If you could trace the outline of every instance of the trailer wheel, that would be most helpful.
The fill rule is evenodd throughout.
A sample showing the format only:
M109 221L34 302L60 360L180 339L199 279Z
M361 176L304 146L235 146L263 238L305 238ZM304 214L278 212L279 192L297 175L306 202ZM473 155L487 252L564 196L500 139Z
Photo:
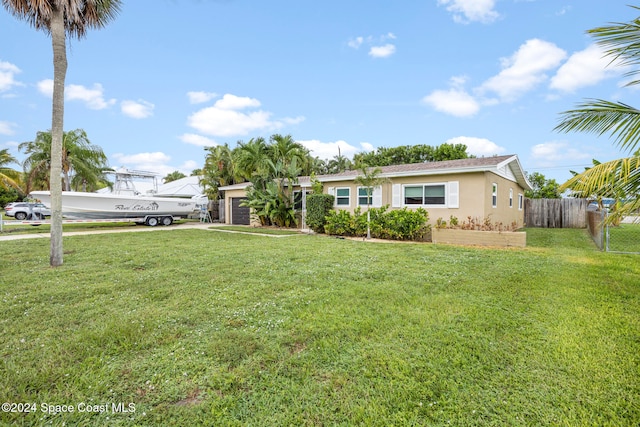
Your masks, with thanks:
M173 222L173 218L170 216L166 216L161 219L162 226L170 226Z
M146 225L153 227L157 226L159 222L157 217L148 217L146 221Z

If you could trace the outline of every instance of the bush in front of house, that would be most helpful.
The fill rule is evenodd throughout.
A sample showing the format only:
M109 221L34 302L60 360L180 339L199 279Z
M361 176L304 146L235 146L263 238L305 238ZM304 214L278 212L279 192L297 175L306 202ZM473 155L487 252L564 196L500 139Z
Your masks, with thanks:
M422 240L429 231L428 218L428 212L421 208L410 210L406 208L388 211L388 206L370 209L370 221L371 237L376 238L398 240ZM329 212L326 218L325 232L331 235L361 237L366 235L367 225L367 214L358 207L353 214L344 210Z
M334 201L334 195L315 193L307 195L306 204L306 223L314 232L323 233L327 215L332 212Z

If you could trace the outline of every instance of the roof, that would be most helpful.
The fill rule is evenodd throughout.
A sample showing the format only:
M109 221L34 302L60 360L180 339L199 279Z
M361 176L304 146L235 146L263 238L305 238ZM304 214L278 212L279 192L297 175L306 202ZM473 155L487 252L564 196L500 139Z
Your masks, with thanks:
M391 178L410 176L421 176L480 172L492 172L507 179L517 182L523 189L528 190L533 189L528 181L516 154L500 156L484 157L432 162L405 164L380 167L381 171L380 177ZM327 175L319 175L315 178L321 182L328 182L353 180L361 174L361 170L350 170L339 173ZM247 187L251 183L243 183L219 188L222 190L241 189ZM298 185L305 187L311 186L310 176L305 176L298 179Z
M203 189L200 184L200 177L196 176L190 176L169 182L159 186L156 195L163 196L185 197L198 196L204 193Z
M515 180L524 190L530 190L531 186L518 159L517 155L506 155L500 156L484 157L432 162L405 164L380 167L381 171L380 177L392 178L410 176L440 175L445 174L480 172L493 172L508 179ZM321 182L352 180L362 174L360 170L349 170L337 174L321 175L315 177ZM310 177L301 177L298 182L303 186L310 185Z

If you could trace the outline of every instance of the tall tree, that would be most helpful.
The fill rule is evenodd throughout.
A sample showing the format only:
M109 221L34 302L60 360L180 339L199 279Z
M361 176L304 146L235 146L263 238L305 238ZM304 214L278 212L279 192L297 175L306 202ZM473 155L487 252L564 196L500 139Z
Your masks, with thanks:
M590 99L578 104L576 108L561 113L560 123L553 130L566 133L575 131L595 134L599 136L608 135L614 138L614 144L630 153L640 147L640 110L621 102L612 102L600 99ZM568 188L583 194L598 194L605 190L614 194L623 194L626 202L617 210L617 215L609 217L608 221L615 222L621 217L640 208L640 157L637 152L629 157L598 164L582 173L575 176L562 185L562 189ZM640 18L636 18L627 23L613 23L607 26L599 27L588 31L605 50L605 54L611 59L610 64L628 67L625 77L634 77L640 73ZM632 86L640 83L640 79L634 78L625 85ZM629 6L639 11L637 6Z
M561 198L560 186L555 179L548 179L542 174L538 172L531 173L527 177L532 186L532 190L525 190L525 197L535 199L545 198L550 199L554 199Z
M187 176L185 174L179 171L175 171L166 175L163 179L164 184L184 178Z
M85 131L80 128L73 131L63 133L62 162L62 178L65 191L69 191L73 188L86 191L88 187L92 190L98 189L101 182L106 182L105 172L109 170L106 156L101 147L91 143ZM52 156L52 132L38 132L34 141L23 142L19 146L19 150L24 151L27 156L23 164L27 177L28 188L33 188L38 181L43 181L51 185L49 174Z
M205 158L205 163L201 174L202 176L200 182L209 198L215 200L221 198L218 188L222 186L230 185L243 181L238 172L238 156L237 151L233 150L226 144L204 148L208 152Z
M0 152L0 188L7 190L7 189L12 188L22 193L22 190L19 183L20 179L20 172L17 171L8 167L8 165L14 163L18 163L15 157L14 157L9 153L8 149L2 149Z
M50 177L59 177L62 173L62 156L64 113L64 90L67 66L66 49L66 36L81 38L85 36L88 29L101 28L117 15L120 9L121 0L2 0L3 6L16 17L26 20L29 24L39 30L43 30L51 36L53 52L54 80L52 108L52 139ZM63 264L62 219L61 204L62 182L58 179L51 179L51 209L52 213L50 253L50 265L55 267Z
M260 137L250 139L247 143L239 142L237 147L238 153L238 172L245 180L250 181L255 185L258 184L261 189L266 188L266 183L269 178L269 166L268 162L270 158L269 152L269 148L264 138Z
M463 144L451 144L446 143L435 147L423 144L411 145L405 145L393 147L378 147L375 151L364 153L357 153L354 157L354 162L356 165L379 166L383 166L429 162L462 159L473 157L467 153L467 146Z

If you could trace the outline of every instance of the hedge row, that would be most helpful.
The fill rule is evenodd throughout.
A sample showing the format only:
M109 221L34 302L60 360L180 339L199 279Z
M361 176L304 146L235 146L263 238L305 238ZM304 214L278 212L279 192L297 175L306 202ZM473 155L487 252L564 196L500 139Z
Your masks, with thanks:
M370 224L371 236L375 238L399 240L424 240L430 229L428 222L428 212L421 208L410 210L406 208L388 211L388 206L370 209ZM357 208L353 214L344 210L336 211L330 210L325 218L324 232L331 235L364 237L367 233L367 213Z

